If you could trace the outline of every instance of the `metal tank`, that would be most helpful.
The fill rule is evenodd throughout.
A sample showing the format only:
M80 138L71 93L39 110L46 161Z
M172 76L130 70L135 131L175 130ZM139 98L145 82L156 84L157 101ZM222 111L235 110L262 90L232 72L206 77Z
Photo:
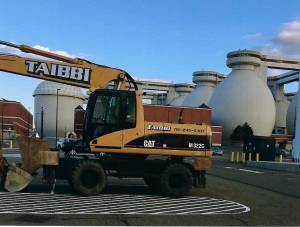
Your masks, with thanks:
M295 123L296 107L297 99L297 95L295 95L289 105L286 117L286 121L287 133L291 135L294 135L295 133Z
M219 125L223 126L223 133L224 139L229 139L236 127L247 122L253 130L255 136L270 136L274 127L276 110L274 99L271 92L266 83L266 75L262 75L265 70L259 67L265 67L261 60L261 53L254 51L246 51L238 51L230 52L227 56L227 66L233 69L231 72L218 86L212 96L209 105L212 109L213 115L212 119L214 125Z
M223 75L217 72L211 71L197 71L193 73L193 81L196 85L195 89L186 97L182 104L183 106L194 107L199 107L203 104L208 105L211 97L218 83L219 83L224 79Z
M298 91L294 99L295 101L295 130L295 136L293 141L293 145L292 156L294 161L298 163L300 162L300 88L298 88Z
M182 83L184 84L176 84L175 86L175 90L168 93L168 98L167 105L174 106L182 106L183 102L187 96L189 94L190 94L194 87L189 84Z
M51 147L55 147L56 133L56 119L57 121L57 133L58 137L65 137L66 133L74 130L74 113L75 107L82 106L85 97L82 93L80 88L53 82L45 81L39 84L36 88L33 94L34 98L34 118L37 131L40 137L41 135L41 129L42 121L41 123L42 109L43 111L43 135L46 139ZM58 107L57 110L57 119L56 116L56 107Z
M277 81L269 77L268 81L268 85L273 95L275 101L276 111L275 125L273 134L285 134L286 132L286 119L288 108L290 103L284 91L284 85L282 84L277 84Z

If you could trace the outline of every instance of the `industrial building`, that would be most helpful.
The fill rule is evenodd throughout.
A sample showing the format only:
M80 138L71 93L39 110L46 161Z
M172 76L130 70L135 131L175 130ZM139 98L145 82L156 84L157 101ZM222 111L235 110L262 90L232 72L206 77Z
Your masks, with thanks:
M264 55L256 51L246 50L229 52L227 58L227 66L233 70L226 76L218 72L212 71L197 71L192 74L192 79L195 84L183 83L175 83L152 80L154 81L137 80L137 85L143 93L143 100L144 104L175 106L180 107L203 107L203 105L212 108L212 124L219 133L222 128L222 133L220 137L224 140L229 140L233 132L237 127L247 123L253 131L254 135L262 136L294 134L295 104L294 94L285 94L284 89L284 85L291 82L299 80L299 65L296 60ZM37 130L40 135L41 129L41 113L43 109L44 114L43 118L45 131L43 132L49 143L53 145L55 144L56 137L64 137L68 131L75 131L80 135L82 128L82 120L84 112L84 104L87 100L89 96L82 94L81 89L46 81L40 84L34 92L35 102L35 117ZM267 68L291 70L290 72L273 77L267 77ZM285 138L291 143L291 136L273 136L281 141ZM220 128L216 129L218 125L222 127Z
M80 89L72 86L46 81L40 83L33 93L35 106L34 112L37 132L45 138L52 147L55 146L56 138L64 138L67 132L75 132L80 138L82 135L82 131L84 112L84 107L88 97L84 95ZM150 104L155 105L182 106L182 103L185 99L192 91L196 85L185 83L177 84L165 82L149 81L143 81L139 80L137 84L143 92L143 101L144 105ZM222 140L222 127L215 126L213 129L214 137L213 141L215 145L220 145ZM211 108L209 110L206 105L203 109L207 109L206 117L202 119L202 123L207 123L206 121L209 117L209 125L211 121ZM194 107L201 107L200 102L198 106Z
M56 142L57 138L63 138L69 132L74 132L74 111L77 106L82 106L85 98L80 88L53 82L43 81L38 85L33 94L34 98L34 115L36 128L37 132L41 137L46 138L50 146L55 147Z
M217 72L211 71L198 71L193 73L193 81L196 85L196 86L193 90L185 99L182 104L183 106L194 107L198 107L204 104L208 106L212 95L213 95L214 91L219 83L225 78L224 75Z
M27 136L31 133L33 126L33 117L32 115L20 102L4 100L0 100L0 115L1 135L0 140L1 138L1 144L3 144L3 146L9 146L10 142L11 141L15 139L17 135L23 135Z

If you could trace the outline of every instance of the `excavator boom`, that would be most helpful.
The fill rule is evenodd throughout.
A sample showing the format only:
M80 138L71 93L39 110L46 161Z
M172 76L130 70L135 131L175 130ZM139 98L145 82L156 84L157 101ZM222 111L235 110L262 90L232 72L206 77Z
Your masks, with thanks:
M72 58L42 50L30 47L26 45L18 45L0 40L0 45L3 45L18 49L25 53L29 53L44 57L38 59L15 55L7 54L0 54L0 71L2 71L31 77L51 81L57 82L90 89L91 92L97 89L105 89L111 81L116 81L120 89L125 90L126 88L126 82L133 83L136 91L138 89L134 81L128 73L123 70L101 65L95 64L83 59L76 58ZM54 59L55 61L47 59Z

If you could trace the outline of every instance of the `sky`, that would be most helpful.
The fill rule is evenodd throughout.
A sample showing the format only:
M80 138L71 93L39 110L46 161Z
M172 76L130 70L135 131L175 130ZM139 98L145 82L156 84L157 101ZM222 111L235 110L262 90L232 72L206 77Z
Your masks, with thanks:
M67 55L82 57L100 64L121 68L136 78L155 79L176 82L192 82L192 72L200 70L212 70L227 74L231 71L226 65L226 54L230 51L241 49L252 49L261 51L266 54L273 54L300 58L300 0L188 0L112 0L108 1L96 0L75 1L67 0L62 1L56 0L49 1L35 0L22 1L16 0L6 1L2 0L0 18L0 40L21 44L25 44ZM23 103L25 107L33 109L33 99L32 94L35 88L41 81L36 79L0 72L0 98L19 101ZM297 91L296 83L286 87L286 91ZM0 46L0 52L18 53L13 50L5 48ZM271 74L279 73L274 70Z

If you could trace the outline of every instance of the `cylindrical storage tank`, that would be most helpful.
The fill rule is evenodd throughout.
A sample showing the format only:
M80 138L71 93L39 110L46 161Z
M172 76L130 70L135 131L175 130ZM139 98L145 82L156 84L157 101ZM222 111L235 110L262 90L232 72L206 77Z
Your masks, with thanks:
M82 93L80 88L53 82L45 81L38 85L33 94L34 98L34 115L35 125L38 133L41 137L41 127L42 123L41 121L42 109L43 111L43 134L44 138L48 141L50 147L55 147L56 131L56 121L57 119L57 137L64 137L68 131L74 131L74 111L76 107L83 105L84 97ZM56 118L56 107L58 113Z
M195 89L186 97L182 104L183 106L194 107L199 107L203 104L208 105L211 97L218 83L219 83L224 79L223 75L217 72L211 71L198 71L193 73L193 81L196 85Z
M268 86L270 89L273 95L275 102L276 110L275 127L274 125L275 133L283 134L286 133L286 118L288 109L290 102L284 91L284 85L282 84L277 84L277 78L269 78L268 81Z
M229 139L237 126L241 126L247 123L252 128L254 135L261 136L270 136L274 127L275 119L275 103L272 94L265 81L261 76L257 74L257 67L261 67L261 56L259 52L253 51L237 51L231 52L227 55L227 66L232 68L232 72L219 84L212 96L209 105L212 109L213 116L212 119L214 125L219 125L223 126L223 139Z
M297 96L296 94L289 105L286 117L287 134L288 133L290 135L294 135L295 133L295 122L296 106L297 100Z
M276 114L275 127L284 128L288 127L287 126L286 118L288 109L289 107L289 103L287 99L286 100L278 101L276 103Z
M187 84L176 84L175 86L175 90L176 94L174 98L170 99L170 100L167 104L167 105L174 106L182 106L183 102L187 96L189 94L190 94L193 89L193 87L191 85Z

